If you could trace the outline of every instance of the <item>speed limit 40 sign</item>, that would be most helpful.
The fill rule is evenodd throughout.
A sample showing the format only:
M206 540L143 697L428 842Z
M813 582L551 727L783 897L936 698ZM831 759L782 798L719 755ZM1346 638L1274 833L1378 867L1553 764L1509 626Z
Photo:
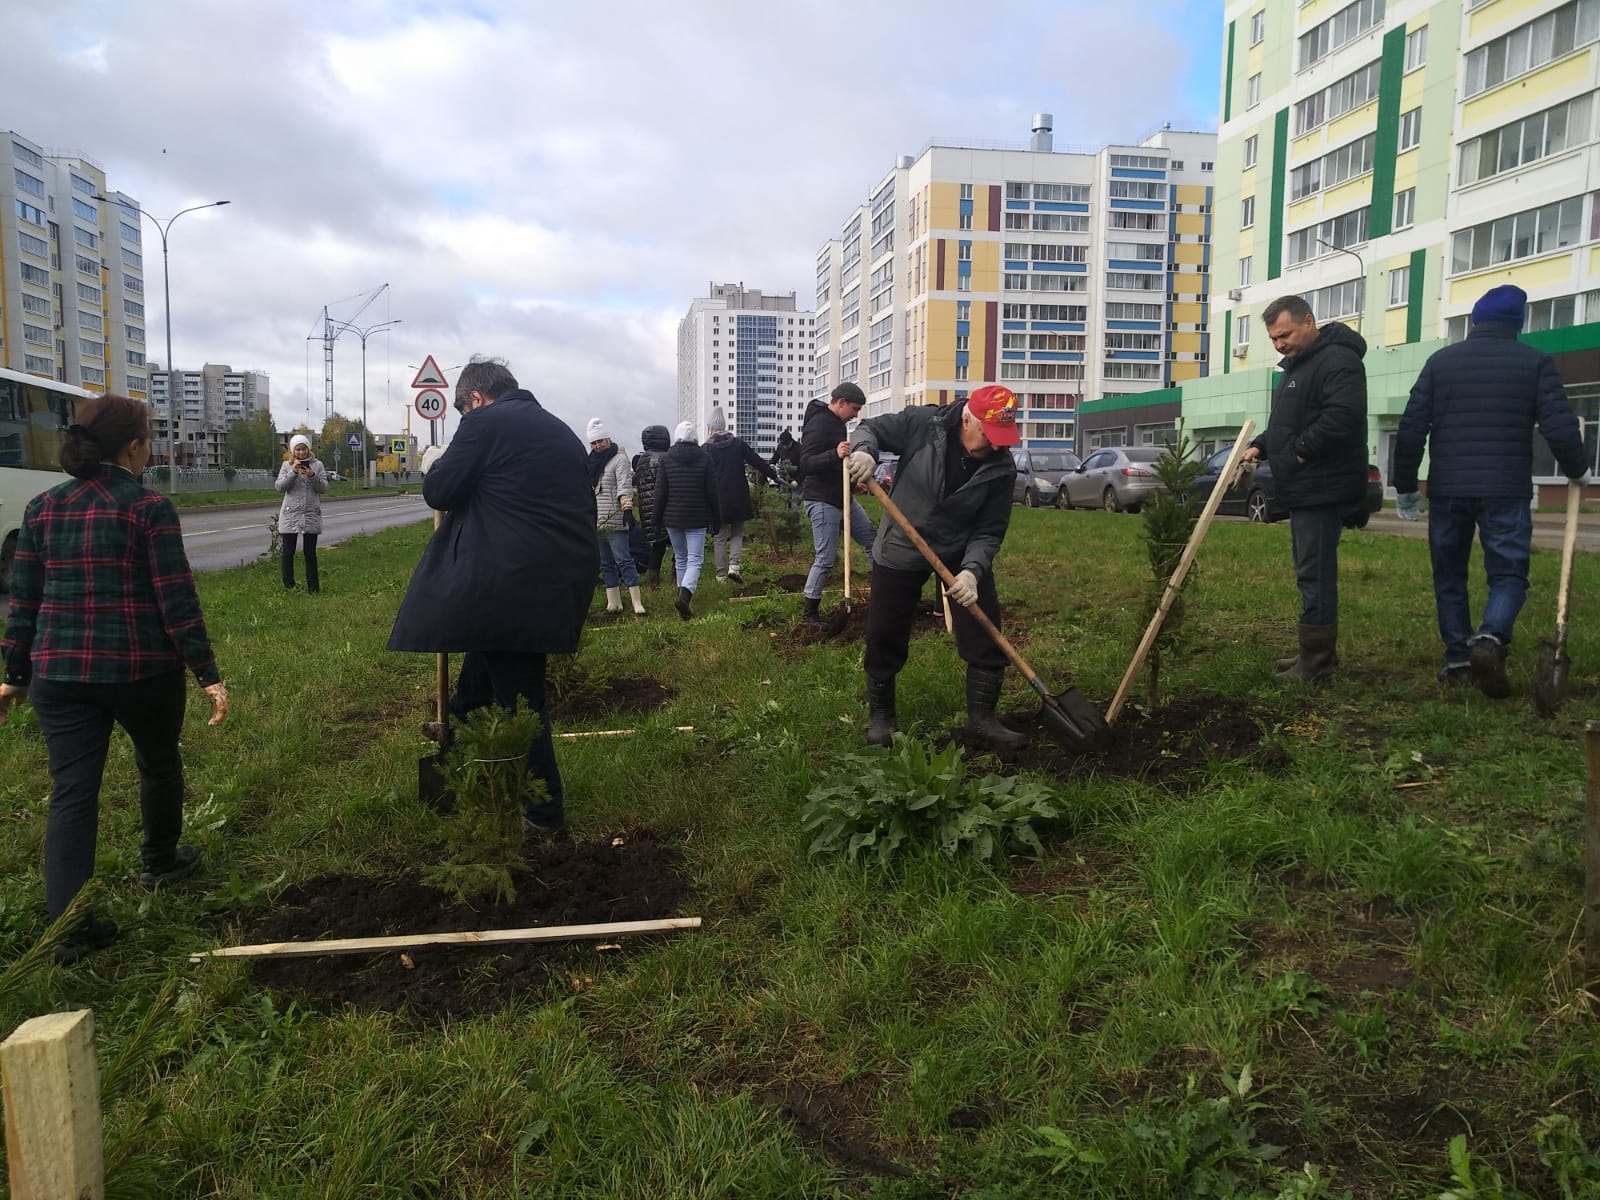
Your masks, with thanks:
M443 393L435 389L426 389L418 392L415 397L414 404L415 409L422 418L428 420L436 420L443 416L446 408L446 398Z

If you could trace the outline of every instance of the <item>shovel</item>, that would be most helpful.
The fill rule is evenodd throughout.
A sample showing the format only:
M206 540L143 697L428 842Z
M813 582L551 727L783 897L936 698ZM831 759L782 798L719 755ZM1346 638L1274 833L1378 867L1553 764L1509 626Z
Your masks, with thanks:
M1567 653L1568 625L1568 612L1574 556L1582 489L1578 482L1570 482L1559 582L1556 641L1541 640L1532 693L1536 709L1542 716L1553 717L1567 695L1570 669L1570 660Z
M1059 694L1054 694L974 601L964 606L1023 676L1043 702L1041 715L1046 726L1071 748L1082 748L1091 743L1108 728L1102 715L1092 702L1076 688L1070 688ZM955 584L954 576L875 479L868 479L867 488L936 572L947 589Z
M420 757L418 763L418 796L420 801L437 811L449 811L454 805L454 796L443 768L443 756L451 744L452 736L449 721L448 698L449 682L447 653L439 653L436 657L436 711L438 752ZM436 510L434 514L434 525L436 532L441 522L441 513Z
M851 513L853 497L847 462L842 462L843 487L842 528L844 563L844 595L843 606L832 615L827 623L826 634L829 638L839 636L848 626L851 614Z

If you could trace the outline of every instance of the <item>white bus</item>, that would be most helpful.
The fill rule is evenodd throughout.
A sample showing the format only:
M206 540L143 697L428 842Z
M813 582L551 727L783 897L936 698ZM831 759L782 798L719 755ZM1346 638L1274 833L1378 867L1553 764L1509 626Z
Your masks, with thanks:
M10 572L23 513L28 502L36 495L69 477L59 467L59 450L67 425L73 421L77 402L93 398L93 392L37 376L0 368L0 590L8 590Z

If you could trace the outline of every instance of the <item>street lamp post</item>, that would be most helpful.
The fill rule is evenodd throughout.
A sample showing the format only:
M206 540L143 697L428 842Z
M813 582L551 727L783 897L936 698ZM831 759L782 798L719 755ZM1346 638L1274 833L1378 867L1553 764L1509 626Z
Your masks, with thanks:
M178 394L174 373L170 311L170 282L168 258L168 232L175 221L187 213L230 204L231 200L219 200L181 210L163 222L138 206L133 206L141 217L148 217L156 226L160 234L163 254L163 275L167 354L166 371L169 408L169 472L168 493L177 493L178 446L181 441L181 427ZM113 199L97 193L96 200L126 206L123 201Z
M1315 240L1321 245L1331 250L1351 256L1357 261L1362 283L1360 305L1357 312L1357 322L1356 331L1360 332L1366 304L1365 287L1366 273L1363 260L1357 252L1334 244L1319 237Z
M361 343L362 363L362 418L361 467L362 487L367 488L368 466L368 457L367 450L370 433L367 424L367 407L366 346L368 337L403 322L400 318L376 324L363 329L347 322L333 322L342 332L348 331L357 335Z

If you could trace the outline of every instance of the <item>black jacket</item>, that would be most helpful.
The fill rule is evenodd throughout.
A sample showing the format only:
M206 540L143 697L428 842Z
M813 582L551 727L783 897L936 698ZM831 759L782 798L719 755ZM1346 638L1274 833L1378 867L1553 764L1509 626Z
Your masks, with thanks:
M660 531L672 528L696 529L721 527L721 518L716 487L710 463L703 448L693 442L680 442L673 445L665 456L656 475L657 520Z
M633 458L631 463L634 479L634 493L639 523L648 537L655 541L665 541L665 533L656 534L656 481L660 466L670 446L670 436L665 426L653 425L644 428L641 435L642 451Z
M1290 508L1359 503L1365 498L1367 479L1367 390L1363 357L1367 346L1361 336L1339 322L1322 325L1317 339L1302 356L1282 359L1279 366L1283 373L1274 395L1267 429L1251 443L1270 463L1278 493Z
M842 509L843 489L843 473L837 450L838 444L848 438L846 423L832 411L825 400L817 399L808 404L803 422L799 466L801 476L803 500L823 502Z
M545 411L530 393L518 389L465 416L448 449L426 475L422 492L427 503L444 514L418 565L400 607L388 644L390 650L437 652L492 651L570 653L576 650L599 570L595 500L588 479L586 447L562 421Z
M991 568L1009 526L1016 466L1013 456L1004 448L989 453L967 481L946 497L944 489L949 438L959 438L964 403L944 406L915 406L859 424L852 439L852 450L862 449L875 456L884 451L900 455L890 496L947 567L954 572L970 569L980 580ZM872 553L873 562L891 569L912 570L927 566L925 559L891 518L881 520Z
M778 484L778 474L745 441L725 431L711 436L704 445L704 450L711 464L716 485L721 524L726 525L734 522L747 521L754 515L745 467L752 467L759 476Z
M1492 321L1474 327L1464 341L1437 350L1425 364L1413 388L1399 427L1394 456L1394 486L1399 493L1415 492L1425 443L1430 455L1428 490L1430 498L1527 499L1531 494L1533 426L1537 423L1564 474L1575 479L1588 469L1580 425L1565 394L1555 362L1549 355L1518 340L1515 326Z

